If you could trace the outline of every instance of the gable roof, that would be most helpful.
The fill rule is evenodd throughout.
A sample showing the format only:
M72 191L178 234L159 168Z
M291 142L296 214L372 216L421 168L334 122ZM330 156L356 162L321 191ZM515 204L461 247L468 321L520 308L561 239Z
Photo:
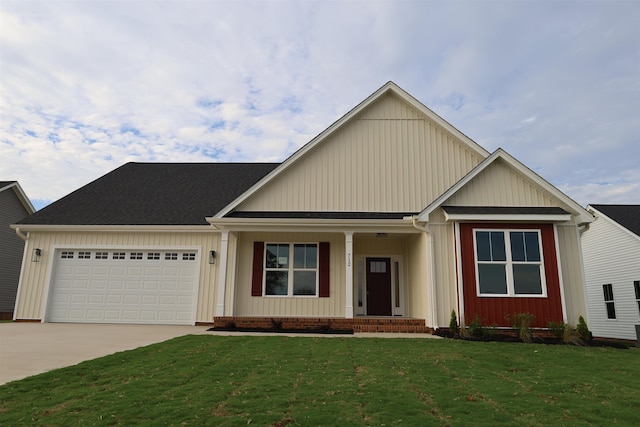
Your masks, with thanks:
M317 146L341 129L357 115L378 100L389 94L393 94L429 119L453 135L464 144L477 153L483 158L488 156L489 152L450 124L393 82L389 81L359 104L302 147L271 172L215 215L215 218L221 218L227 215L242 203L290 167L299 159L311 151Z
M18 225L208 225L204 218L217 212L278 165L277 163L128 163L77 190L19 222Z
M591 207L636 235L636 236L640 237L640 205L619 205L597 204L590 204L587 208Z
M493 153L434 201L421 212L419 216L419 221L428 223L430 214L445 203L449 199L473 179L492 164L500 159L507 163L511 167L525 176L571 208L574 214L578 215L578 223L589 223L593 221L592 215L576 202L541 177L502 149L499 148Z
M16 195L26 210L29 214L33 214L36 210L35 208L23 190L18 181L0 181L0 192L8 190L13 189Z

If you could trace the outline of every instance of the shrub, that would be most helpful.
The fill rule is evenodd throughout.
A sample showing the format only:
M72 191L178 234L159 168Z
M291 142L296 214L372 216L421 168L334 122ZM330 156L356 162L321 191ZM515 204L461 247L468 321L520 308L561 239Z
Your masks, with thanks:
M563 322L549 322L548 325L549 331L555 336L563 341L564 343L576 345L584 345L584 342L581 337L576 328L570 325Z
M484 334L484 329L482 325L482 321L476 313L475 317L471 323L469 324L468 331L471 336L478 337L482 337Z
M458 327L457 318L455 310L452 310L451 312L451 316L449 326L450 333L455 334L457 331L458 333Z
M532 335L531 325L535 317L532 313L516 313L513 318L513 326L516 331L518 336L522 341L527 343L531 342Z
M585 320L582 315L580 315L578 324L576 328L577 332L579 336L582 340L588 341L592 339L592 335L588 328L588 327Z
M548 326L549 332L557 338L559 339L563 338L563 336L565 332L566 327L569 326L562 321L558 322L548 322Z

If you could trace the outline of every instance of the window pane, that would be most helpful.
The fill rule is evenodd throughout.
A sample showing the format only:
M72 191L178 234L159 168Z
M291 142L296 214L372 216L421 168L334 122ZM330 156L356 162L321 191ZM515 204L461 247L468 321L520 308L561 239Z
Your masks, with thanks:
M294 276L293 295L316 295L316 271L294 271Z
M524 237L524 233L520 232L510 232L511 249L512 259L514 261L519 261L521 262L526 260L525 253Z
M537 232L524 232L525 241L526 255L526 260L530 262L537 262L541 261L540 253L539 240L539 236Z
M542 285L540 271L540 266L536 264L513 264L514 284L514 290L515 294L529 294L542 295Z
M294 268L316 268L317 264L317 246L314 244L294 244Z
M287 295L288 285L288 272L284 271L266 271L266 284L265 295Z
M504 237L504 232L491 232L491 243L492 261L505 261L506 257Z
M477 253L478 261L491 261L491 250L489 240L489 232L480 231L476 233L476 239Z
M604 286L603 284L604 301L613 301L613 297L612 284L605 284Z
M505 265L501 264L479 264L478 269L480 292L482 294L507 294L507 289L506 274Z
M616 319L615 305L614 302L608 302L606 303L607 315L608 319Z
M266 257L266 268L288 268L289 264L289 244L267 244Z
M634 284L635 296L637 300L640 300L640 281L634 281Z

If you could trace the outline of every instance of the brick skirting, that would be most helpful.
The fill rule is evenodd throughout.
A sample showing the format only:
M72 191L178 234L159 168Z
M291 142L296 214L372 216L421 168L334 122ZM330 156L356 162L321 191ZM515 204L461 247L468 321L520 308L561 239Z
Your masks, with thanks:
M229 316L227 317L214 317L214 329L243 329L268 330L331 330L361 332L384 332L407 333L433 333L432 329L426 326L424 319L386 317L365 317L349 319L343 318L293 317L251 317Z

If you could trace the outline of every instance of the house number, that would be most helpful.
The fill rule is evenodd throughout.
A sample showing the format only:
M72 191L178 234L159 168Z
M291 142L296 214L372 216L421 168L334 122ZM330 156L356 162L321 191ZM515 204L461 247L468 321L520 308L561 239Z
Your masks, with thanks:
M352 264L351 259L351 253L348 253L347 256L347 266L350 267L351 267Z

